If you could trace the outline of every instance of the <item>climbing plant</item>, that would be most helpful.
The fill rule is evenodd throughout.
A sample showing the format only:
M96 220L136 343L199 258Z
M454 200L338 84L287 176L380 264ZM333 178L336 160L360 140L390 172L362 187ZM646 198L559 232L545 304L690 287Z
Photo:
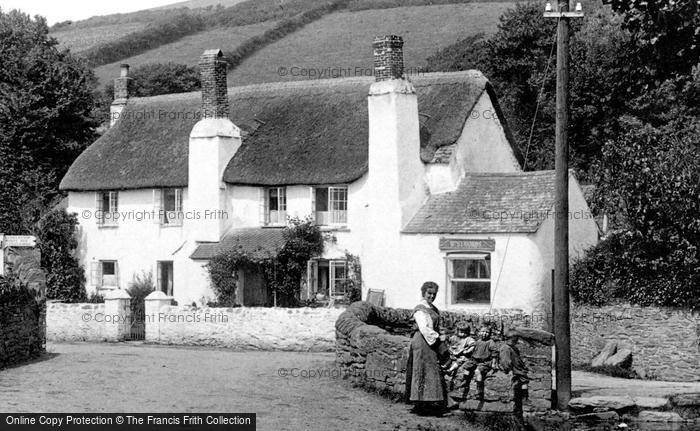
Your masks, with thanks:
M237 272L241 270L262 273L265 283L272 291L275 305L286 306L293 306L298 305L301 282L306 272L306 266L309 259L322 254L324 241L322 233L312 218L308 217L304 219L296 218L290 218L288 225L284 231L284 244L277 252L262 256L238 249L222 253L214 257L207 266L214 290L219 304L233 307L236 299Z

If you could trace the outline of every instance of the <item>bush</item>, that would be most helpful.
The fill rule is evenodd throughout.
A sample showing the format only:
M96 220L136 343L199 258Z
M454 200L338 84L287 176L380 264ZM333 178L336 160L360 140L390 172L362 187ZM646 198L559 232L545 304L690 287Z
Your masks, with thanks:
M131 303L143 302L146 297L155 290L155 286L153 280L152 272L146 272L144 270L140 275L135 273L127 289L127 293L131 296Z
M211 259L207 266L216 297L216 304L228 307L235 306L237 281L237 270L247 270L261 273L265 280L265 284L276 293L278 305L289 306L299 305L299 294L302 280L305 273L308 260L312 257L320 255L323 251L323 237L319 228L311 218L304 219L292 218L284 232L285 243L277 254L264 257L250 255L238 250L220 254Z
M618 218L624 229L607 238L586 253L585 257L574 263L571 274L571 292L574 299L585 303L602 304L616 298L641 305L673 306L699 309L700 262L700 155L696 141L698 132L692 127L678 129L677 125L657 129L650 126L630 123L628 132L619 139L606 144L599 183L601 207Z
M43 216L40 220L36 228L37 245L41 252L41 266L47 271L46 282L46 298L71 302L84 302L87 298L85 287L85 276L84 271L74 254L78 244L75 234L78 222L75 214L69 214L63 209L55 209Z

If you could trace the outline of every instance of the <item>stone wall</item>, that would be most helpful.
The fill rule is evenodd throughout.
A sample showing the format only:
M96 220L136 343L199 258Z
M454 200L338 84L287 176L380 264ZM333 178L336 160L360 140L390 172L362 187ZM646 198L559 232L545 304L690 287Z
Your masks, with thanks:
M146 318L146 341L151 343L216 346L250 350L322 351L332 351L334 347L334 323L343 310L334 308L273 308L251 307L223 308L196 308L189 306L159 306L157 311L150 310L147 301Z
M42 300L34 298L34 291L20 292L8 289L0 295L0 369L40 356L45 351L45 308Z
M700 315L687 311L653 307L641 307L624 304L620 305L598 307L579 305L571 306L571 342L573 364L588 364L601 350L608 340L617 341L619 348L630 348L633 353L633 368L640 374L648 378L675 381L700 381Z
M405 377L410 341L409 335L412 331L411 310L378 307L366 302L355 302L336 320L336 352L338 364L353 383L372 390L376 390L393 397L403 397L405 390ZM541 411L549 409L551 405L551 391L552 347L547 345L521 342L519 348L532 376L530 387L530 410ZM454 332L457 321L468 321L474 330L484 324L490 324L498 331L504 327L515 326L532 327L530 317L518 313L514 310L506 310L489 315L473 315L450 312L441 312L442 326L447 334ZM486 381L484 411L513 411L510 376L498 371L493 377ZM476 408L474 381L465 408Z
M110 319L105 316L105 303L67 303L48 301L46 309L46 336L48 341L106 341L105 329L107 324L105 321Z

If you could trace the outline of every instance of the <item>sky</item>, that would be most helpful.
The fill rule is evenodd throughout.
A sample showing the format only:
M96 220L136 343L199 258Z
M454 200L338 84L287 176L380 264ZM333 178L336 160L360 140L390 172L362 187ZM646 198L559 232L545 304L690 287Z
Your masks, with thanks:
M6 12L12 9L18 9L33 16L37 14L46 17L49 25L66 20L76 21L99 15L130 12L179 2L181 0L112 0L108 1L102 0L0 0L0 8Z

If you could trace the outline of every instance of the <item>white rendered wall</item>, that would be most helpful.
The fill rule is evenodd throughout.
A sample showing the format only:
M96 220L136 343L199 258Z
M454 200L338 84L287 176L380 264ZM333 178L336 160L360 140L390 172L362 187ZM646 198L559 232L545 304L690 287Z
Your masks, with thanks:
M173 261L174 277L173 291L175 299L179 302L189 304L193 301L199 301L202 296L212 297L207 274L203 271L201 262L192 261L189 257L196 245L187 235L188 220L186 218L182 226L163 226L153 221L153 189L119 191L118 196L118 211L121 217L116 226L98 226L94 217L95 203L95 192L70 192L67 211L77 213L79 224L78 232L79 238L78 257L86 273L88 293L95 292L95 288L90 277L91 261L116 260L118 265L119 288L127 289L134 275L150 271L153 276L153 282L157 283L157 261ZM189 204L188 189L183 189L183 210L186 217L194 217L196 213Z
M506 136L503 126L497 116L488 94L485 90L478 100L466 122L450 162L454 184L466 173L471 172L519 172L521 169Z
M543 306L545 298L541 281L542 258L532 235L521 234L437 235L405 234L401 236L400 247L392 257L384 259L381 263L388 272L394 274L394 278L388 285L384 280L365 275L363 262L363 275L364 281L363 298L369 288L385 290L386 304L391 307L414 308L420 299L420 287L424 281L435 281L440 287L435 303L439 309L462 310L471 312L488 311L490 306L492 309L515 308L528 312L539 309ZM495 251L491 252L491 305L449 304L448 298L449 292L447 281L446 252L439 249L439 237L446 237L466 239L495 239Z

